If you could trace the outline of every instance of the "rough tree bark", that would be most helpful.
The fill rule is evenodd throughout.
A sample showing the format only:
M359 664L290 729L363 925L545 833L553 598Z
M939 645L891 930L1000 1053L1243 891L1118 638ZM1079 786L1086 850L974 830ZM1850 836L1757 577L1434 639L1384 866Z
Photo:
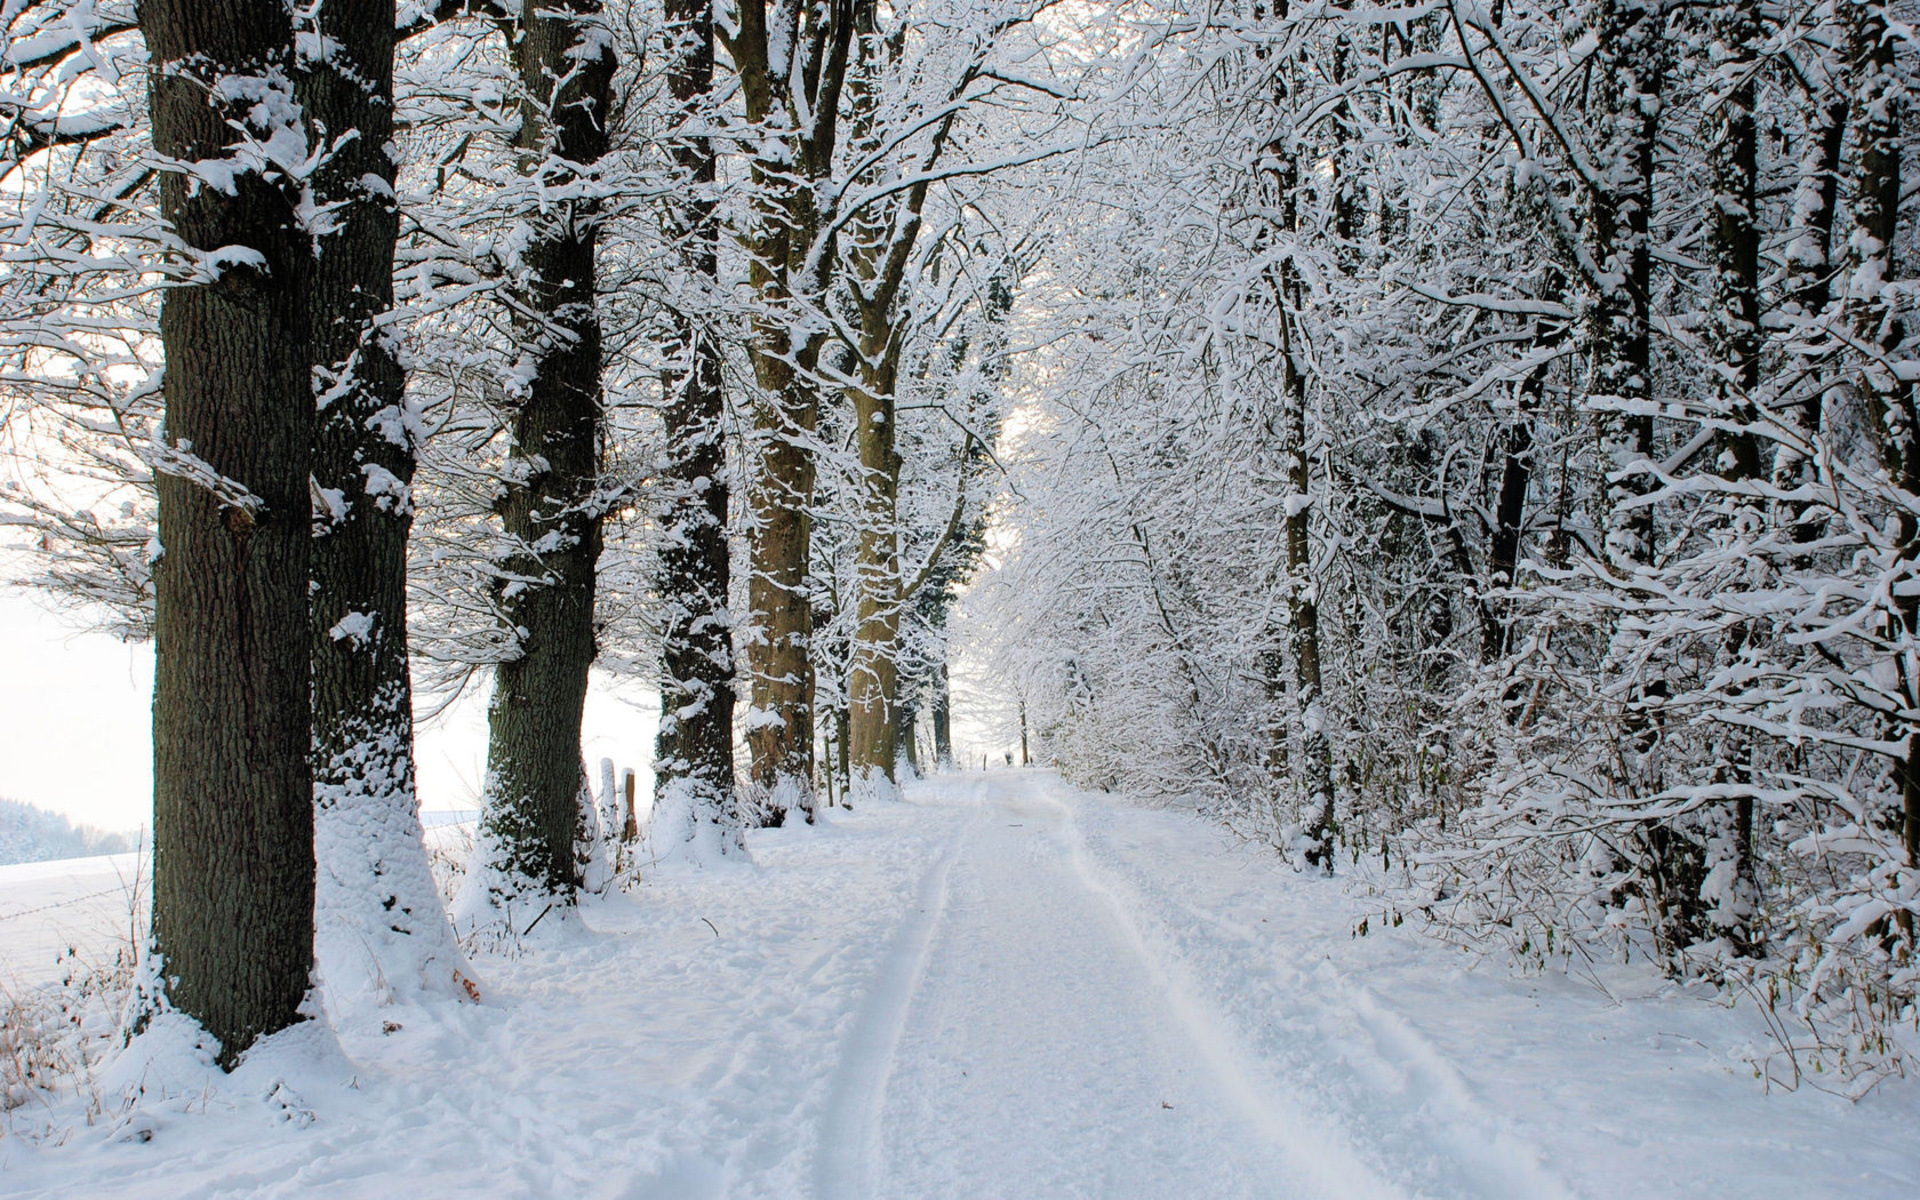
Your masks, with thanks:
M904 723L900 705L899 644L905 608L945 554L963 515L967 468L962 464L960 505L916 581L903 579L899 545L898 498L903 459L897 451L897 395L901 355L910 333L899 302L918 242L932 172L949 144L960 110L954 106L934 130L925 154L917 163L920 181L891 199L870 205L851 225L847 273L858 318L858 343L854 348L854 384L846 389L854 413L862 482L862 513L857 546L859 589L856 631L848 681L853 786L884 789L894 786ZM878 76L899 56L900 41L880 34L873 0L855 3L857 62L849 86L853 112L853 137L862 152L877 148ZM959 75L948 96L957 102L977 77L985 61L977 56ZM990 322L1005 319L999 292L990 292L985 308Z
M461 994L465 965L429 869L418 812L407 630L407 545L412 525L416 432L404 399L405 377L382 322L393 303L393 262L399 222L393 187L398 168L389 150L393 136L394 0L325 0L315 12L325 54L300 79L299 94L314 144L333 148L312 181L316 198L331 214L319 241L308 292L316 358L311 629L313 681L313 750L319 967L333 999L346 1000L345 979L372 958L391 988Z
M847 679L852 796L893 792L901 747L898 648L905 599L900 569L897 501L902 459L896 448L898 364L906 331L896 328L895 303L919 227L919 211L927 190L920 186L906 207L906 229L896 232L897 201L870 205L851 224L846 257L852 304L858 315L858 341L852 348L854 385L845 389L853 412L860 475L860 517L856 548L857 572L856 625ZM852 111L851 139L856 155L874 153L878 77L888 51L876 35L876 14L871 0L855 3L855 38L849 91Z
M809 316L823 303L830 253L815 244L820 227L814 184L830 175L852 25L850 3L810 4L740 0L728 48L738 76L747 116L761 147L748 169L753 196L748 227L740 238L749 255L749 285L757 300L749 349L757 386L747 500L751 523L748 627L744 641L751 694L746 729L754 807L764 823L780 824L796 809L811 819L813 807L814 682L810 564L819 392L814 374L821 338Z
M895 444L893 341L883 319L876 317L873 328L863 330L861 385L851 390L863 484L861 518L858 539L859 588L856 631L848 679L851 786L854 792L890 789L895 781L899 734L897 653L904 602L899 561L897 501L901 459ZM867 356L871 349L880 362Z
M284 175L306 146L293 91L294 33L287 7L269 0L141 0L137 14L153 61L150 98L154 149L177 167L160 174L160 212L196 264L192 281L167 293L158 325L165 354L166 445L154 449L162 552L154 570L156 594L154 937L161 985L169 1001L220 1039L220 1064L230 1067L257 1038L297 1022L311 972L314 888L308 587L310 554L309 482L314 412L305 290L313 246L298 214L299 182ZM228 171L238 144L265 150L266 166ZM196 178L197 162L219 165Z
M534 362L532 378L513 384L508 469L498 510L515 550L500 566L505 580L500 604L518 641L518 655L498 665L489 714L488 767L481 843L489 855L493 888L542 895L557 903L571 903L581 879L575 844L588 787L579 738L589 669L595 657L594 600L604 502L599 496L604 407L601 383L601 335L595 295L598 220L590 199L558 202L535 218L536 230L523 252L521 304L530 315L519 328L521 354ZM525 170L555 183L584 177L607 150L613 55L602 29L600 0L527 0L522 17L507 26L513 64L523 90L516 143Z
M693 317L674 314L666 352L672 365L664 378L667 460L660 482L665 505L659 521L667 535L661 555L659 587L666 609L663 620L662 715L657 744L656 796L664 801L675 788L686 790L695 820L721 827L723 848L740 846L740 816L734 790L733 729L735 694L731 619L727 608L731 571L727 527L729 493L725 473L720 349ZM713 139L702 131L714 78L713 25L709 0L667 0L666 11L674 44L668 68L668 87L688 128L673 141L673 153L688 193L667 208L668 231L680 254L683 269L709 287L717 287L717 229L711 188L717 176Z

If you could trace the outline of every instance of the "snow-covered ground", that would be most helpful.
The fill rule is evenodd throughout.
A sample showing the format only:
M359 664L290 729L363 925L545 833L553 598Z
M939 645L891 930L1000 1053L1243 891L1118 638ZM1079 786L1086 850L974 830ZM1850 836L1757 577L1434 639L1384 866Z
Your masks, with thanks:
M145 928L149 863L142 852L0 866L0 987L34 986L60 977L67 955L97 956L132 942L135 928Z
M1857 1105L1811 1089L1765 1095L1738 1056L1761 1032L1751 1014L1678 993L1636 967L1585 979L1518 977L1397 929L1351 936L1364 904L1193 817L1078 794L1043 772L950 775L909 789L907 802L835 814L822 827L752 834L753 865L660 874L632 893L588 901L578 922L544 925L516 956L480 960L484 1004L387 1010L384 1024L341 1029L337 1047L311 1028L274 1039L223 1079L155 1036L148 1056L96 1081L111 1113L89 1125L82 1101L17 1110L0 1145L0 1195L50 1197L545 1197L688 1200L710 1197L1156 1197L1911 1197L1920 1193L1920 1082L1895 1080ZM0 877L0 913L24 906L23 885ZM146 1092L116 1116L114 1097L141 1080Z

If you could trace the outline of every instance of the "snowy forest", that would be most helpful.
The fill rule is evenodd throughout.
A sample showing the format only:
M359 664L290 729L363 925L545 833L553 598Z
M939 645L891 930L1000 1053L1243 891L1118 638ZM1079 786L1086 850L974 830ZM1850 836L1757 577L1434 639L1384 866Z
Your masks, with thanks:
M125 834L102 831L85 825L76 828L65 818L16 801L0 798L0 865L127 852L132 849L130 840Z
M961 716L1076 789L1199 814L1290 876L1357 899L1343 938L1407 932L1543 975L1636 962L1691 994L1762 1014L1766 1060L1857 1099L1920 1063L1920 242L1906 147L1917 142L1915 3L1885 0L1 0L0 518L9 574L95 626L154 645L152 924L118 1029L190 1019L223 1072L305 1017L407 1003L484 1004L520 946L665 863L725 883L757 837L894 808L912 781L981 777L952 732ZM468 691L487 696L487 764L472 852L448 901L430 863L415 785L415 717ZM649 796L633 802L582 758L589 670L642 679L661 695Z

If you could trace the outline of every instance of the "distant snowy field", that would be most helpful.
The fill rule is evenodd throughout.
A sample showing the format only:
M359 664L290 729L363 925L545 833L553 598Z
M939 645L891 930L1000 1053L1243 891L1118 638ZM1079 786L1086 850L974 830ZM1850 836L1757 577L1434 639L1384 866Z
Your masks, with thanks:
M148 906L149 861L142 852L0 866L0 987L34 986L59 978L66 957L75 954L88 958L111 954L118 946L131 945L135 927L145 929Z
M162 1030L93 1083L104 1112L90 1120L86 1095L14 1110L0 1127L0 1195L53 1198L330 1197L800 1198L1283 1197L1912 1197L1920 1193L1920 1082L1895 1079L1856 1105L1812 1089L1765 1095L1739 1056L1763 1034L1752 1013L1679 992L1639 966L1584 979L1517 976L1396 928L1352 937L1365 904L1196 818L1077 793L1044 772L951 775L909 789L907 802L833 814L821 828L754 832L752 865L654 873L633 893L588 900L578 921L544 926L518 954L477 959L485 1004L386 1010L383 1024L282 1034L223 1079ZM125 863L94 861L0 872L0 915L107 884ZM20 921L0 916L8 970L22 968Z
M149 913L151 862L147 851L0 866L0 988L42 984L59 977L71 955L94 960L131 944L135 930L145 930ZM467 848L476 810L449 810L422 813L429 845L452 853Z

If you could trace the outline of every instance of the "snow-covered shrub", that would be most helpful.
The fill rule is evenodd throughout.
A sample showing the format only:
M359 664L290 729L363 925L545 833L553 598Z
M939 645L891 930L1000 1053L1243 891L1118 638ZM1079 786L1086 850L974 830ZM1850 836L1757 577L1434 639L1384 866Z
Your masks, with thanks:
M63 1131L35 1118L34 1110L75 1092L85 1098L89 1120L100 1114L94 1086L95 1069L122 1044L124 1014L134 986L136 957L130 939L97 958L85 958L71 949L61 955L58 979L40 984L0 986L0 1112L8 1115L4 1129L21 1137L60 1137Z
M475 838L475 825L470 822L439 824L428 829L425 838L429 862L437 888L444 902L450 906L463 885L473 851Z
M1445 936L1506 948L1529 965L1625 956L1763 1008L1777 1031L1770 1080L1801 1073L1853 1093L1906 1064L1920 1011L1920 457L1914 224L1895 209L1913 94L1911 4L1865 0L1784 18L1760 5L1509 4L1482 9L1219 7L1219 20L1159 44L1155 70L1113 104L1114 137L1086 155L1016 322L1025 342L994 570L965 601L974 679L997 693L1007 742L1016 712L1037 756L1083 784L1198 802L1291 855L1316 842L1315 772L1328 773L1345 858L1378 864L1388 903ZM1772 71L1782 44L1814 29L1813 73Z
M1776 503L1772 520L1723 480L1667 485L1672 553L1659 565L1619 572L1590 559L1554 573L1520 601L1532 627L1526 644L1471 694L1490 761L1474 804L1448 831L1429 825L1406 830L1405 841L1421 859L1416 873L1449 930L1493 934L1530 958L1597 945L1624 957L1639 947L1679 978L1705 977L1750 995L1776 1017L1786 1059L1866 1087L1920 1046L1920 975L1914 933L1920 902L1903 786L1916 759L1898 715L1910 707L1912 635L1898 598L1911 584L1903 550L1873 516L1899 506L1882 479L1835 471L1832 454L1816 456L1815 478L1795 491L1813 505ZM1779 517L1823 513L1817 540ZM1793 430L1761 423L1752 432L1774 443L1789 443Z

